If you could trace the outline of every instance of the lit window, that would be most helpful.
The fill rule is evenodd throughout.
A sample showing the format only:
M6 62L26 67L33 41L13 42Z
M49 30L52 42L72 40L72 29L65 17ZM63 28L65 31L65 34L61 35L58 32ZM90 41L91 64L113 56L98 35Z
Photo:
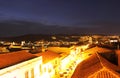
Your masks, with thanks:
M46 72L46 66L44 69L44 72Z
M32 67L31 72L31 78L34 78L34 69Z
M55 60L55 64L57 64L57 60Z
M25 78L29 78L29 75L27 70L25 73Z
M49 74L52 70L51 68L48 68L48 69Z
M42 74L42 66L41 65L39 66L40 74Z

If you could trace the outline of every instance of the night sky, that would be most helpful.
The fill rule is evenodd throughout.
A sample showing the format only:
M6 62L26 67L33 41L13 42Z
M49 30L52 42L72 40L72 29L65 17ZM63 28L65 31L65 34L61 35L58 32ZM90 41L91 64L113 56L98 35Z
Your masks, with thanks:
M120 26L120 0L0 0L0 27L1 31L0 32L0 36L13 36L25 34L35 33L51 33L49 32L58 33L65 33L69 32L78 33L89 33L108 34L119 34L120 36L120 30L119 32ZM60 29L59 31L55 31L58 29ZM51 28L52 26L54 29ZM45 28L46 26L47 28L47 29Z

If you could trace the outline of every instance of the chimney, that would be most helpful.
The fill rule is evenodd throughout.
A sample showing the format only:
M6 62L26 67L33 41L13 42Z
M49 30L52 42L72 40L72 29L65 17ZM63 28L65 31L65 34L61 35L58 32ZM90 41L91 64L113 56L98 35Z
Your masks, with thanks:
M120 66L120 50L116 50L116 54L118 59L117 58L119 68Z

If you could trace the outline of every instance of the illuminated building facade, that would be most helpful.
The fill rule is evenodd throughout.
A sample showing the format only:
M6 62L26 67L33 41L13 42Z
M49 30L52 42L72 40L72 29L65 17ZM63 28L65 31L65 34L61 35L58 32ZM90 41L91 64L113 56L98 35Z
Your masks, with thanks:
M42 66L42 70L41 71L43 78L53 78L57 77L58 78L59 76L59 72L58 68L60 64L59 54L54 52L48 51L44 52L41 53L35 54L37 56L42 56L42 63L43 61Z
M41 74L40 76L40 69L42 68L40 68L42 64L42 59L41 55L40 57L37 57L33 55L28 53L28 52L23 51L21 52L16 52L5 54L0 55L0 58L4 58L2 59L4 60L0 59L0 60L2 63L0 66L1 67L0 74L0 78L40 78Z
M59 54L53 52L47 51L49 52L44 52L36 54L31 54L25 51L19 51L21 52L16 52L5 54L0 55L0 58L5 57L2 59L0 59L1 62L2 60L3 64L0 64L1 69L0 72L0 78L52 78L59 77L59 71L58 73L59 69L58 68L60 64Z

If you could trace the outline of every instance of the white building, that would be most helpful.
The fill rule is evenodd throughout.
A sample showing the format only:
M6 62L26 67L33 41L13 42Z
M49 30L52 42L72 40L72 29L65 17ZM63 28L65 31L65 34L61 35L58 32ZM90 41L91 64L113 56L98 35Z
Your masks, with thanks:
M41 55L40 57L37 57L25 51L20 51L22 52L15 52L11 53L3 54L0 55L0 63L1 61L0 67L1 71L0 69L0 78L40 78L41 74L40 76L40 69L42 68L40 68L42 64L42 59Z

